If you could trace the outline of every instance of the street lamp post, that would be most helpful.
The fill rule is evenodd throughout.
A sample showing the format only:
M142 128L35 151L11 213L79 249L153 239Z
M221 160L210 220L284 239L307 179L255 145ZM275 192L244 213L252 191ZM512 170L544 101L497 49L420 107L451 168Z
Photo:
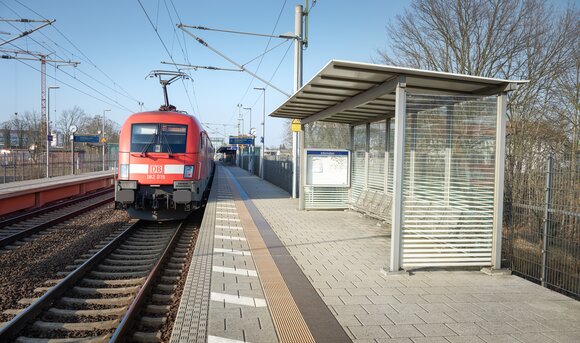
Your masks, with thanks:
M258 87L254 87L255 90L259 90L263 92L263 116L261 125L262 127L262 132L260 160L260 176L263 181L264 179L264 171L265 141L265 92L265 88Z
M243 134L243 119L242 115L241 110L243 106L242 104L237 104L238 112L239 116L238 121L238 135L239 137L242 132ZM240 145L237 145L238 149L237 151L236 149L236 162L238 166L242 166L242 160L240 148Z
M253 173L253 147L254 143L252 143L249 147L249 168L250 173ZM246 107L248 108L242 108L249 111L249 132L253 139L253 136L251 132L252 130L252 108Z
M50 176L49 168L50 164L49 156L51 140L49 139L50 135L50 93L51 89L59 89L59 87L57 86L49 86L48 89L48 98L47 111L46 130L47 134L46 139L46 178L49 178Z
M248 108L250 107L246 108L242 108L249 111L249 128L251 131L252 127L252 108Z
M105 109L104 111L103 109L102 126L102 137L101 141L102 147L102 170L105 171L105 144L106 146L105 139L105 113L108 111L112 111L109 109Z

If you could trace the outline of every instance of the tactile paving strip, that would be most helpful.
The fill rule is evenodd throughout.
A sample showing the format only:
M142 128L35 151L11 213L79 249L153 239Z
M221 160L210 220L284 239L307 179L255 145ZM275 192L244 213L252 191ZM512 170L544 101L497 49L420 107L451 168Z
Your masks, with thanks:
M207 342L207 327L210 297L211 287L211 280L214 238L216 203L216 198L217 190L212 188L207 204L194 251L190 268L188 272L187 278L171 336L170 342L174 343L189 342ZM218 172L216 169L216 178Z
M239 169L235 168L227 168L228 174L236 175L232 180L239 192L245 206L261 236L274 262L297 306L312 335L317 343L353 343L348 335L329 309L285 246L248 195L243 187L259 187L260 183L249 181L256 178ZM257 188L251 192L262 194Z
M230 175L230 187L232 188L238 214L245 232L247 240L251 250L260 280L272 317L280 342L287 343L314 343L315 341L286 284L263 239L250 214L231 180L231 173ZM229 175L229 170L225 172Z

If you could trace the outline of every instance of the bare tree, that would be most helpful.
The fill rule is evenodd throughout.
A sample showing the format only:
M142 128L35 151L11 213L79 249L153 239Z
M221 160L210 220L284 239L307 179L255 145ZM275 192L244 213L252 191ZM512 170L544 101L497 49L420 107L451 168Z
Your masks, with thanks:
M506 178L509 182L513 175L535 163L538 154L565 152L565 146L577 152L578 102L578 62L580 34L580 11L572 6L560 12L552 6L540 0L414 0L407 11L387 27L392 46L392 52L378 51L380 60L386 63L440 71L509 79L527 79L529 83L510 95L508 109L509 117ZM568 149L566 155L571 156Z
M88 117L84 110L77 106L75 106L71 109L63 110L60 116L56 122L56 127L59 131L63 133L65 138L65 148L70 144L69 139L71 133L70 129L73 125L78 128L79 132L83 132L84 129L87 124L89 118Z
M105 118L104 129L105 133L105 137L108 143L113 143L118 142L119 137L120 125L111 119L109 118ZM86 124L83 128L81 132L82 133L90 135L96 135L101 133L103 127L102 116L100 115L95 115L94 117L88 118Z
M12 126L10 122L6 121L2 123L2 135L3 149L7 149L11 147L11 134Z
M45 142L42 136L42 119L37 111L25 111L23 115L19 115L15 116L14 121L18 134L18 138L20 147L27 147L30 153L31 158L36 161L42 152Z

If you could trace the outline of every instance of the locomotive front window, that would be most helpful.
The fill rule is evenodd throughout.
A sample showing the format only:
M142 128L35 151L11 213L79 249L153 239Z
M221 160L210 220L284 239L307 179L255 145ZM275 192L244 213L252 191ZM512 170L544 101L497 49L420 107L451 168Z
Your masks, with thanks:
M132 124L131 147L131 152L136 152L145 153L150 152L173 153L186 153L187 125L167 124Z

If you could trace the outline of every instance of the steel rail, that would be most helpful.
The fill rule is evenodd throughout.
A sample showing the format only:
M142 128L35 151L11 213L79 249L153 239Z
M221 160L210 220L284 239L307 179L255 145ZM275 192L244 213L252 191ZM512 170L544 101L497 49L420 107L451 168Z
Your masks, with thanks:
M178 242L183 231L184 223L187 219L180 222L176 230L169 243L166 247L162 255L153 268L128 309L122 319L109 341L109 343L118 342L124 342L135 321L139 315L146 298L150 293L152 287L153 287L158 275L162 270L162 266L170 256L173 248Z
M7 246L17 241L36 233L62 222L75 217L85 212L93 209L103 205L113 200L113 195L110 197L105 199L97 202L88 206L75 211L71 212L50 220L41 224L35 226L28 229L23 230L0 240L0 248Z
M44 310L48 307L68 290L72 286L80 280L84 275L101 262L115 249L122 244L127 236L131 234L141 226L141 221L136 221L112 241L100 250L94 255L69 274L60 282L49 290L36 301L6 324L0 328L0 342L6 342L14 340L15 336L40 314Z
M96 197L113 191L113 187L109 187L109 188L92 193L69 199L63 202L58 203L40 208L27 211L21 214L12 216L8 216L6 219L0 220L0 228L2 228L31 218L37 216L69 206L75 203L87 200L93 197Z

